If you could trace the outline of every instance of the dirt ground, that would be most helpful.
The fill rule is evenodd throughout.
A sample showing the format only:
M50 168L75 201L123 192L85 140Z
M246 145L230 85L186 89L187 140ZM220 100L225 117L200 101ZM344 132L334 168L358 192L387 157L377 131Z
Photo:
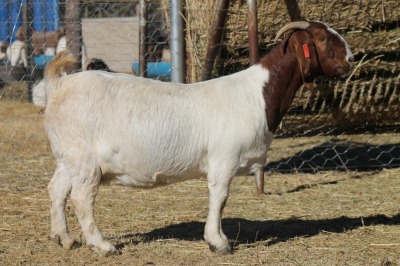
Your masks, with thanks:
M96 217L103 234L122 251L121 255L109 257L99 257L84 246L75 250L64 250L49 239L49 203L47 185L55 168L55 164L44 129L43 116L39 109L26 102L0 99L0 265L386 265L400 265L400 168L359 171L320 171L314 173L300 172L283 173L270 172L266 181L266 193L262 196L257 196L253 177L237 177L232 184L230 197L224 213L222 224L226 234L233 241L234 253L228 256L212 253L202 238L207 212L207 186L204 178L150 190L111 186L102 186L96 200ZM310 149L332 140L332 136L274 139L269 160L273 162L292 156L302 150ZM355 141L373 144L399 144L399 134L387 133L383 134L342 135L334 137L345 143ZM67 208L70 231L80 241L84 241L70 201Z

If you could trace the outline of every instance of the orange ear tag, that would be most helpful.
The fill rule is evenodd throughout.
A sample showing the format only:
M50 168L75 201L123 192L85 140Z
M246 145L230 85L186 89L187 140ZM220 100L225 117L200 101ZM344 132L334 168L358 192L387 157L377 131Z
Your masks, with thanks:
M310 57L309 48L308 50L308 45L307 44L303 44L303 51L306 59L309 59Z

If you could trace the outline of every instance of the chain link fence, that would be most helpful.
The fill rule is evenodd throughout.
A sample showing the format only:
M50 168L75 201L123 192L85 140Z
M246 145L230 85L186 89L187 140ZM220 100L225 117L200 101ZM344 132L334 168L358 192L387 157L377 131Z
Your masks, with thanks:
M260 57L270 51L274 46L273 38L278 29L290 21L299 19L323 21L338 31L347 40L355 55L356 67L349 77L332 81L318 79L311 88L300 88L292 107L277 132L277 137L287 141L303 139L308 140L309 146L298 145L289 150L287 158L274 158L273 151L278 147L272 146L270 161L265 170L284 172L312 172L328 170L380 170L386 168L400 167L400 140L398 136L400 113L400 3L396 0L334 1L258 0L257 4L258 50ZM79 38L74 44L79 48L83 69L96 60L101 60L110 70L139 75L141 61L146 62L146 77L169 81L171 72L169 45L170 37L169 0L147 1L142 9L139 2L102 0L96 1L21 0L17 1L0 1L0 38L1 44L0 97L21 100L30 100L32 88L43 76L43 68L60 48L70 45L64 41L70 27L71 2L77 5L79 22L78 33ZM224 11L226 16L216 60L211 72L213 78L242 70L249 66L248 8L245 1L232 0ZM219 1L184 1L182 15L185 26L184 30L186 62L186 82L195 82L201 80L201 74L205 67L207 45ZM145 10L145 35L141 37L140 10ZM26 51L26 61L20 56ZM19 41L25 45L18 46Z

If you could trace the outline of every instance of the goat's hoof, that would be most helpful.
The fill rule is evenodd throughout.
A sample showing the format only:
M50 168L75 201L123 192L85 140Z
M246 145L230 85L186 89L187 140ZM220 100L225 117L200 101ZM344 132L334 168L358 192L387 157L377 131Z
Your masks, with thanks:
M89 246L92 251L101 256L107 257L110 256L115 255L119 255L123 253L121 251L117 249L111 244L107 242L103 244L102 247L97 247L93 245L91 245Z
M74 242L69 249L71 249L71 250L80 248L82 245L80 242L76 241L74 241Z
M81 243L76 241L76 240L68 235L63 238L62 239L59 235L55 235L53 238L53 241L57 244L61 246L66 249L70 250L79 248L81 245Z
M209 249L213 252L219 253L224 255L231 254L232 254L233 250L232 246L230 245L232 244L229 244L221 248L217 248L216 246L209 243Z

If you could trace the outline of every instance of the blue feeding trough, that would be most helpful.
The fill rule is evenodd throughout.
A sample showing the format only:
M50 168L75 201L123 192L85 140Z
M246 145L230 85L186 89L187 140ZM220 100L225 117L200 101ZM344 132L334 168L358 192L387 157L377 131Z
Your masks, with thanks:
M52 60L54 56L50 56L42 54L41 55L35 56L34 57L34 65L39 69L44 69L47 64Z
M148 62L147 65L147 77L150 78L164 78L170 80L171 74L171 63L169 62ZM139 62L134 62L132 66L135 73L138 74L139 72Z

